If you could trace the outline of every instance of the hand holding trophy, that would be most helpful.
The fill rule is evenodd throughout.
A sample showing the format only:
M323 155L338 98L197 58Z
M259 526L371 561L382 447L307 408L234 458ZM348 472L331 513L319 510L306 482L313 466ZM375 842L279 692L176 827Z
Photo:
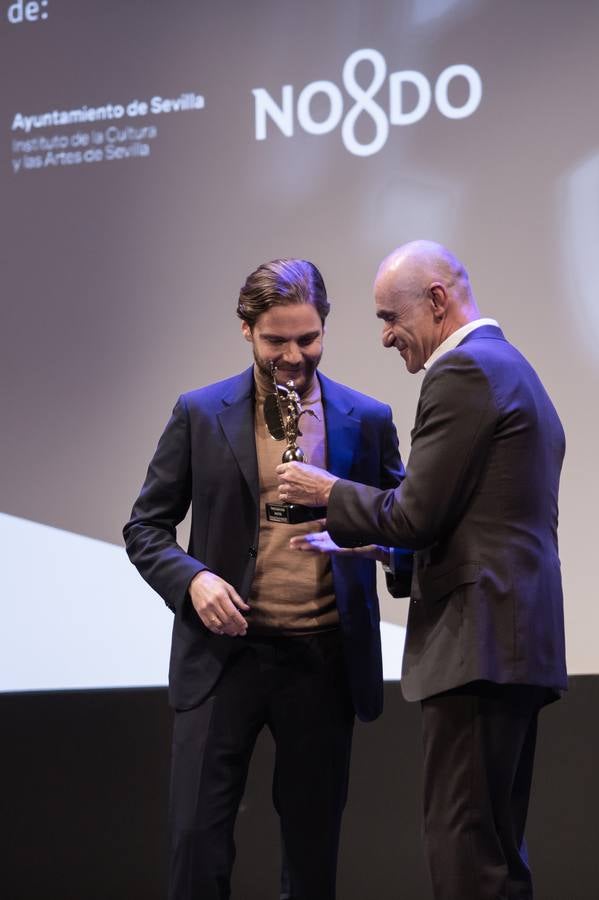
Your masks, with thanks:
M308 462L304 452L297 444L297 437L303 436L299 426L300 418L306 414L316 417L315 411L308 409L302 410L299 396L291 379L285 386L278 384L276 378L276 366L271 362L274 393L266 396L264 403L264 416L269 433L273 439L278 441L285 440L287 445L282 455L282 462ZM313 508L287 503L266 503L266 514L269 521L293 524L320 519L326 515L326 508Z

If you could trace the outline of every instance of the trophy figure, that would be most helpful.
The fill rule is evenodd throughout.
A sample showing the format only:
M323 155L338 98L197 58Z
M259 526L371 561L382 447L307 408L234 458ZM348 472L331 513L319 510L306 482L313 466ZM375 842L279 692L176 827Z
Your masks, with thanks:
M284 386L277 383L276 376L276 366L271 362L271 373L273 380L274 393L266 396L264 403L264 416L269 433L273 439L278 441L285 440L287 445L282 455L282 462L308 462L304 452L297 444L297 437L303 436L299 426L300 418L306 414L317 417L313 410L302 410L299 396L291 379ZM326 514L326 509L305 507L298 504L280 503L266 503L266 514L269 521L295 524L323 518Z

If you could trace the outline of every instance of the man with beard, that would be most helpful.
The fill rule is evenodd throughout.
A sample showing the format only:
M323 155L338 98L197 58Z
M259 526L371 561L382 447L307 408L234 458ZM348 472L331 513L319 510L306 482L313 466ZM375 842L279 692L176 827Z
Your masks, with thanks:
M401 246L382 262L375 281L376 316L382 321L383 346L397 349L412 375L425 368L406 476L399 487L382 491L294 462L279 467L282 500L328 507L328 532L293 538L299 549L334 553L334 543L346 547L378 541L417 549L402 671L402 688L406 699L421 701L424 751L424 831L435 900L532 900L532 885L524 834L532 776L538 711L566 688L563 601L557 537L559 479L565 446L563 429L553 404L529 362L507 341L495 320L481 318L465 268L446 248L426 240Z
M396 487L404 473L389 407L330 380L318 371L329 304L322 276L310 261L280 258L260 266L242 286L237 309L245 339L253 346L254 365L237 376L180 396L160 441L124 534L130 560L175 613L169 681L170 699L175 709L171 786L170 900L221 900L230 896L230 877L234 856L233 829L255 741L262 727L269 727L275 742L274 803L279 814L288 868L289 888L285 895L296 900L334 900L340 820L346 799L354 713L364 720L377 718L382 708L382 670L374 559L388 562L388 551L375 546L347 555L297 558L288 541L314 529L314 521L289 524L267 515L268 504L279 504L276 472L284 446L272 440L265 423L264 400L273 393L273 368L278 384L292 381L303 408L300 445L312 465L326 467L336 474L382 488ZM192 504L191 539L187 553L176 543L176 527Z

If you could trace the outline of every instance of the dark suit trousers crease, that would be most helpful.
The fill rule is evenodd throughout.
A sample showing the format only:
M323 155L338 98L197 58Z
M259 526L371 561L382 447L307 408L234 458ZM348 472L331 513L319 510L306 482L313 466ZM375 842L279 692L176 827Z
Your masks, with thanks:
M499 685L488 682L475 682L422 701L424 760L424 835L435 900L531 900L533 895L524 834L532 778L538 711L547 699L546 689L523 685Z
M196 708L176 713L173 736L170 813L171 853L170 900L223 900L230 897L230 878L235 855L233 834L236 815L243 794L251 755L259 732L267 725L275 741L275 768L273 780L273 801L279 815L286 853L290 900L334 900L337 856L341 818L346 799L354 715L349 694L340 632L333 631L305 636L239 639L212 695ZM262 853L269 854L272 848L264 846Z

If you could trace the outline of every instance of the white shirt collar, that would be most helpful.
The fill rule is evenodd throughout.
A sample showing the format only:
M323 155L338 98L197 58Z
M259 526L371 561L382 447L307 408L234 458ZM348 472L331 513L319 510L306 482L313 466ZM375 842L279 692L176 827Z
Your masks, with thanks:
M424 364L424 370L428 369L446 353L451 350L455 349L466 336L477 328L488 325L499 327L498 321L490 318L479 318L468 323L460 327L446 338L436 349L427 360Z

